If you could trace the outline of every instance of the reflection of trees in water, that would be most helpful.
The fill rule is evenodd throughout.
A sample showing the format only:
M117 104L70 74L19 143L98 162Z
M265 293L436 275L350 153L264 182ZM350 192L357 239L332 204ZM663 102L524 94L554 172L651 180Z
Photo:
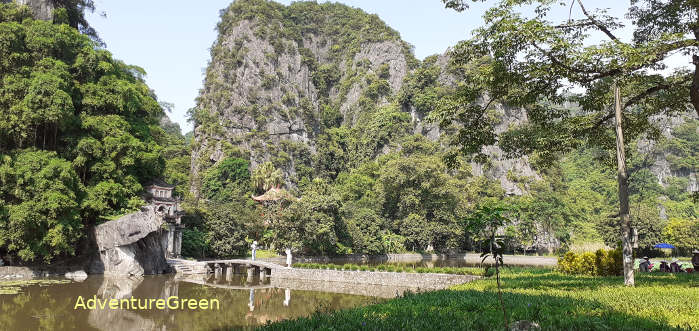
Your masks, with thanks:
M372 302L371 298L357 296L305 291L290 291L290 303L288 307L283 304L286 299L285 289L274 288L254 290L254 309L251 313L248 305L250 297L250 290L230 290L186 283L181 283L180 288L180 297L189 297L216 298L221 301L221 311L213 311L184 312L175 316L176 324L183 329L213 329L260 325L268 321L276 321L304 316L309 316L319 309L336 309L354 307Z
M63 296L55 294L54 288L61 287L63 293L75 293L76 284L64 284L47 287L33 286L26 287L20 294L0 296L0 325L4 328L18 330L93 330L84 323L87 319L87 311L77 311L73 309L77 296Z
M136 310L114 309L96 309L89 312L88 323L95 328L102 330L154 330L159 329L159 323L149 317L138 314ZM103 300L116 299L129 299L134 296L134 291L145 280L141 277L115 278L105 277L97 293L97 297Z
M276 321L310 315L319 309L323 310L347 308L369 303L375 299L358 296L293 290L288 292L289 300L288 307L284 304L287 299L286 289L271 288L254 290L254 311L250 312L248 305L250 290L232 290L176 281L172 277L162 276L154 276L140 279L116 279L92 277L83 283L75 283L45 287L28 287L22 294L7 296L0 296L0 326L18 330L31 329L64 330L134 330L206 330L259 325L269 320ZM192 299L218 299L220 303L220 310L182 310L178 311L164 310L73 310L79 294L87 300L94 295L101 299L134 297L142 299L155 298L167 299L171 295Z

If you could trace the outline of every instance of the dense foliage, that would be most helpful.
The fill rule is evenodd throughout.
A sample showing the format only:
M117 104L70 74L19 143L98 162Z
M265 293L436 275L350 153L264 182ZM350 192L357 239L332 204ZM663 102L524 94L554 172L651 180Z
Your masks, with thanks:
M172 165L163 156L172 157L160 146L167 144L169 135L159 125L164 113L155 96L145 83L143 69L118 61L89 37L59 19L55 23L33 19L28 8L10 3L0 5L0 255L16 256L22 261L50 261L57 257L75 254L78 243L83 240L89 227L100 221L135 209L142 205L142 185L154 178L159 177Z

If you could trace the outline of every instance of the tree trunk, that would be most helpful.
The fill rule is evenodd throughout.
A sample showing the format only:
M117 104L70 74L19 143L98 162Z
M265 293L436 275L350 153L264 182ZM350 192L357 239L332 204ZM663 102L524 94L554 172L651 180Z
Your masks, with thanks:
M695 110L699 116L699 56L693 54L692 58L692 62L691 62L694 66L694 72L692 84L690 88L690 98L691 102L695 109ZM695 25L693 29L693 33L696 40L699 40L699 25ZM695 10L699 10L699 5L693 5Z
M620 92L620 88L614 83L615 106L616 128L616 137L618 173L618 181L620 210L619 214L621 225L624 278L624 282L626 286L635 286L633 266L634 266L633 259L632 243L630 233L631 228L630 223L629 206L628 179L625 156L622 123L622 110Z
M693 80L690 90L690 100L699 116L699 56L693 55L692 59L692 63L693 63L695 67L694 71Z

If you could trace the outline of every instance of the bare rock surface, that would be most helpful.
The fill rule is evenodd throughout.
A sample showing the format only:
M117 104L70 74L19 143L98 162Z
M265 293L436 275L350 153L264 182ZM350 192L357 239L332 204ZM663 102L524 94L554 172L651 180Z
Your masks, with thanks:
M169 268L165 257L166 253L166 231L162 230L163 220L150 206L145 208L140 212L127 215L117 220L107 222L96 227L94 231L95 240L99 251L98 256L93 259L90 265L90 273L102 273L110 275L139 276L145 274L158 274L167 272Z
M44 20L53 20L53 11L55 7L54 2L50 0L13 0L18 4L22 5L26 5L32 9L33 15L35 19ZM10 2L10 0L2 1L3 2Z

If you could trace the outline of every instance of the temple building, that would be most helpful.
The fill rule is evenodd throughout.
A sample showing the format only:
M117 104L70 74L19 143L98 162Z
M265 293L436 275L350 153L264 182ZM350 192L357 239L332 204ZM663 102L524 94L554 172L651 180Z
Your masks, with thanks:
M155 211L165 220L167 234L164 236L167 258L181 258L182 230L184 227L181 223L181 217L183 214L179 204L181 200L173 197L173 190L175 186L166 183L160 180L153 180L150 185L145 186L146 194L145 198L147 202L155 207Z

